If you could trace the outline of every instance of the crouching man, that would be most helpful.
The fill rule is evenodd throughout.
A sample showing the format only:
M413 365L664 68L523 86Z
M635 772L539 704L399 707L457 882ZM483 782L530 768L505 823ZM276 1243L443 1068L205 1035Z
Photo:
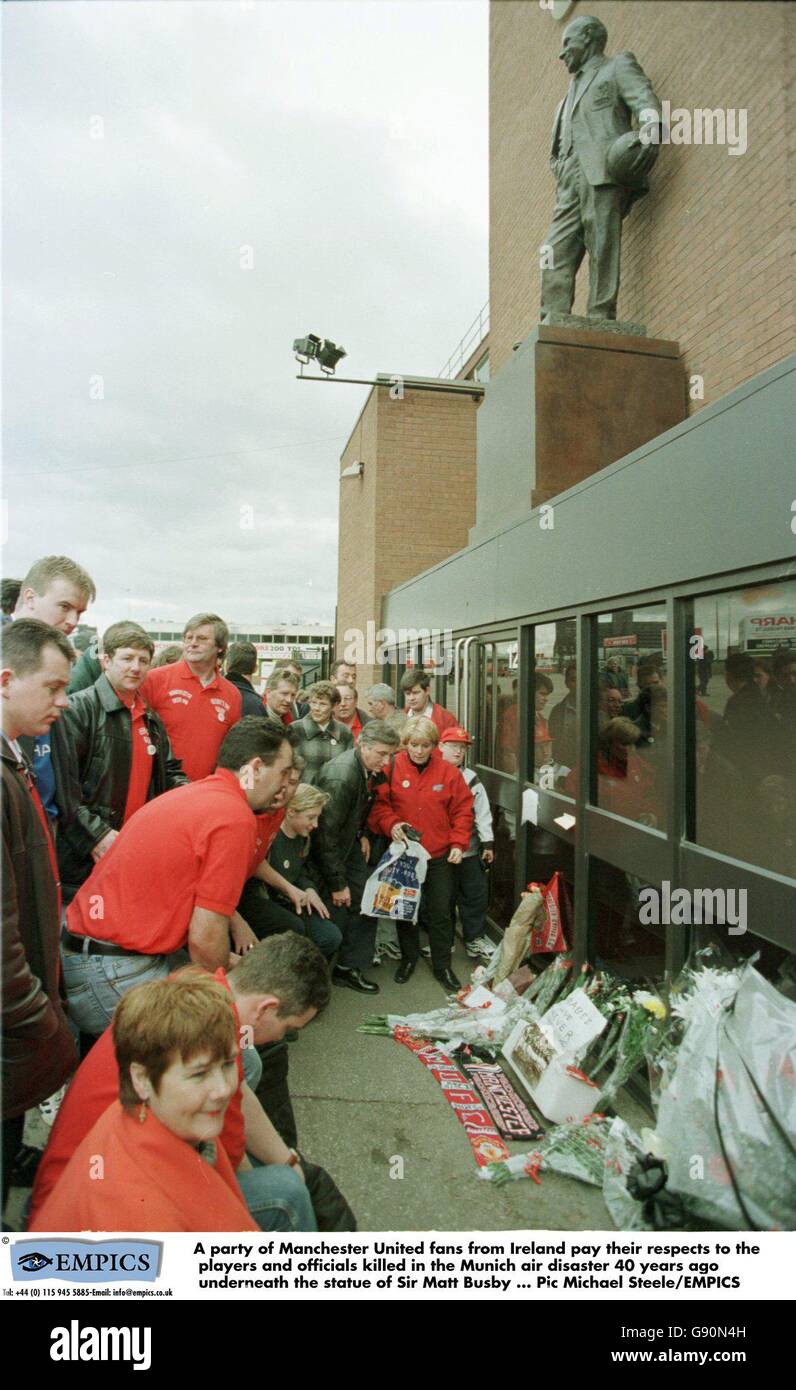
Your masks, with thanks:
M109 1024L120 995L136 985L164 977L185 960L186 947L192 961L210 971L231 963L230 922L256 858L257 814L267 809L289 776L294 751L282 728L250 715L231 728L221 747L216 770L210 777L170 791L143 806L126 825L70 903L62 943L62 960L71 1016L82 1032L98 1036Z
M383 775L399 745L399 735L384 722L373 720L364 725L358 745L325 764L319 771L316 786L330 797L312 837L310 871L330 907L330 915L342 934L342 944L333 976L334 983L362 993L378 993L378 985L363 975L363 968L373 959L377 922L375 918L362 916L360 909L363 890L369 873L370 844L365 835L365 827L378 784L384 780Z
M302 1028L326 1006L330 992L328 969L318 949L307 940L289 932L260 943L231 971L217 970L214 976L227 990L236 1022L238 1086L227 1108L219 1140L227 1154L250 1213L262 1230L312 1231L318 1228L312 1202L314 1188L334 1186L325 1171L308 1162L281 1140L243 1075L245 1050L281 1039L289 1028ZM32 1198L29 1224L32 1228L71 1157L91 1129L119 1095L119 1073L111 1027L107 1028L81 1065L62 1104L37 1173ZM333 1188L348 1218L333 1228L355 1230L354 1217L341 1195ZM198 970L190 966L172 977L177 980L188 978Z

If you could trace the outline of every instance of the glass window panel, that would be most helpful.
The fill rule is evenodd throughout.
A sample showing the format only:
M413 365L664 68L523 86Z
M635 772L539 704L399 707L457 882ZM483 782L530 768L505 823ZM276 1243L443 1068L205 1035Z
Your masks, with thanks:
M796 877L796 582L788 581L700 598L694 602L694 631L690 636L688 674L695 705L692 752L695 771L696 840L699 844L780 874Z
M515 866L517 823L516 815L511 810L492 804L495 838L495 860L489 871L490 879L490 898L488 915L497 926L505 930L511 920L516 907Z
M606 968L620 977L641 984L645 982L661 983L665 974L665 940L666 926L650 924L647 920L651 915L646 908L647 899L640 901L640 893L648 886L636 877L593 856L590 860L590 908L593 915L596 964L598 968ZM641 914L645 919L644 924L639 919Z
M494 647L494 685L496 705L496 716L494 766L504 772L516 775L518 764L519 738L518 717L518 681L519 675L518 642L497 642Z
M596 805L628 819L665 830L665 774L669 745L666 670L667 637L664 604L637 609L626 609L599 615L596 625L596 665L598 670L596 765L597 780ZM570 777L564 789L575 791Z
M479 759L485 766L494 766L493 739L493 686L494 644L486 643L479 647L479 676L478 699L479 734Z
M576 768L578 753L578 721L576 705L576 673L575 660L576 626L574 618L538 625L534 628L534 646L535 668L533 680L533 737L529 742L527 776L533 781L549 788L563 789L566 778Z

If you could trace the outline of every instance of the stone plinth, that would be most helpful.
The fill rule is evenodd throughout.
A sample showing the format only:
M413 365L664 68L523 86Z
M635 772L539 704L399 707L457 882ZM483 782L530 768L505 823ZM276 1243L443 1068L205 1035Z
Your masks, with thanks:
M528 336L490 382L477 415L477 521L470 533L470 543L478 541L506 522L556 496L682 421L686 415L685 381L677 342L577 328L540 325Z
M616 334L626 336L646 336L646 326L630 321L606 320L594 320L582 315L567 314L556 311L550 311L543 322L542 326L581 328L590 332L596 332Z

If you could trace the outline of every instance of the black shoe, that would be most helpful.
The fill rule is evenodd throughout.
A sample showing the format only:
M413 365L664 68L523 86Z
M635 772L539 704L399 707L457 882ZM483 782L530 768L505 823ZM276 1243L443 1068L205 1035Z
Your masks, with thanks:
M15 1187L32 1187L39 1164L44 1150L23 1144L20 1148L14 1160L11 1179L11 1185Z
M395 982L401 984L406 983L411 977L415 970L417 962L404 959L395 972L394 977Z
M439 971L434 971L434 978L450 993L457 993L461 988L461 983L449 967L447 969Z
M379 986L374 982L365 978L359 969L348 968L336 966L331 974L334 983L341 986L346 986L358 992L371 994L379 991Z
M284 1038L288 1043L298 1041L299 1033L298 1029L291 1029L285 1032Z

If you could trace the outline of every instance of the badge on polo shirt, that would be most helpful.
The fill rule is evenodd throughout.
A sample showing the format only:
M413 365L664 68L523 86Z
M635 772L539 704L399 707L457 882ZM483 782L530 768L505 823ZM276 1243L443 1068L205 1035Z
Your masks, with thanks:
M432 788L433 791L440 791L444 789L444 784L435 784Z
M336 745L337 741L335 737L330 737L330 741L332 745Z
M291 868L290 867L290 860L288 859L283 861L283 867L287 869Z
M411 784L409 779L404 779L402 782L402 787L405 788L409 788Z
M146 752L151 756L157 752L156 747L149 741L150 735L145 727L140 727L138 731L141 738L145 743L146 747Z

